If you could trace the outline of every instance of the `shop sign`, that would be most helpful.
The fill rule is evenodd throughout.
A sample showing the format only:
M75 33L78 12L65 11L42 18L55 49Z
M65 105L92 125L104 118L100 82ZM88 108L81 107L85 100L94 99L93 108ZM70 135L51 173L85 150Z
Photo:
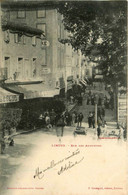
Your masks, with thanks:
M59 95L59 93L60 91L56 89L48 91L46 91L36 92L38 91L27 93L24 95L24 99L31 99L41 97L54 97L55 95Z
M46 47L50 46L50 44L48 40L42 40L42 47Z
M127 102L126 95L124 94L120 95L118 95L118 123L121 124L125 124L126 123L127 111Z
M47 74L51 73L51 72L50 68L42 68L41 72L43 73L41 74Z
M0 104L5 103L18 102L19 100L19 96L17 95L8 95L4 96L0 96Z

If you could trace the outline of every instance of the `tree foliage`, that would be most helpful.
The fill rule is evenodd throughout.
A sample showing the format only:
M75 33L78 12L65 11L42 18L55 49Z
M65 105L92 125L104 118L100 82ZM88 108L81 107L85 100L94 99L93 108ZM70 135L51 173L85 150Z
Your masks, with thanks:
M84 55L89 57L90 61L96 61L98 66L103 72L104 80L108 83L114 84L118 83L122 86L126 86L126 78L127 46L126 42L127 38L127 16L126 18L127 12L127 2L125 1L120 2L116 1L110 1L112 2L107 1L87 2L73 2L67 1L69 2L65 2L59 3L57 7L59 12L63 15L63 21L66 31L67 29L70 33L69 37L65 40L61 40L62 43L70 43L75 50L80 49Z
M21 119L22 110L17 108L18 109L12 108L1 108L0 111L0 134L3 133L1 134L5 134L5 131L9 132L7 133L10 134L11 128L16 128L18 125Z

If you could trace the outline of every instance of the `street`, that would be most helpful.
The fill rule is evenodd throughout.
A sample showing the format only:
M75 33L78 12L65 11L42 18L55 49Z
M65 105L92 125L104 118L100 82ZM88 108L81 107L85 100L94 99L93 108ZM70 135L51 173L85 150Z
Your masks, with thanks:
M36 194L47 194L51 195L52 188L56 185L55 192L68 186L69 192L71 191L70 186L70 180L67 175L71 174L72 180L74 177L74 183L77 183L77 189L74 187L73 191L78 190L78 186L83 185L83 191L91 185L91 178L96 183L96 177L98 174L102 175L102 181L100 176L99 178L102 185L110 186L110 181L108 180L106 185L106 179L110 173L115 173L116 167L123 166L119 163L121 163L121 156L126 159L125 153L125 149L126 145L122 140L114 139L102 139L98 140L96 133L94 128L88 128L87 120L88 112L93 109L94 106L86 105L86 99L85 99L82 106L78 106L74 109L84 114L84 119L82 125L87 131L87 135L78 135L74 136L73 133L76 127L64 127L64 134L61 140L56 136L56 132L55 128L48 131L44 131L41 129L29 134L22 134L14 137L15 145L11 147L6 148L6 153L0 156L1 163L2 167L0 179L1 181L0 186L2 190L1 193L3 195L19 195L23 193L27 195ZM80 165L76 165L71 169L66 171L69 174L64 173L59 176L59 181L55 170L59 170L58 165L50 169L53 171L46 171L43 181L37 178L33 179L35 172L38 167L42 168L46 168L51 162L53 159L56 163L70 154L75 152L79 153L77 155L72 157L76 160L81 159ZM74 175L79 171L78 167L83 167L84 176L80 176L84 178L87 173L88 177L88 181L86 185L83 181L79 182L75 180ZM124 168L112 177L118 177L118 174L121 175L121 183L125 179ZM111 123L112 112L109 110L106 115L110 123ZM101 168L100 173L96 173L93 175L94 171L99 164L100 163ZM55 179L48 183L51 177ZM64 179L63 184L63 186L61 182L62 177ZM95 164L92 165L94 157L95 159ZM64 181L68 180L68 184L64 182ZM32 188L31 191L26 188ZM102 162L110 162L107 164ZM99 179L97 184L99 186ZM87 166L83 165L87 163ZM63 189L60 194L62 194ZM109 127L112 128L112 125Z

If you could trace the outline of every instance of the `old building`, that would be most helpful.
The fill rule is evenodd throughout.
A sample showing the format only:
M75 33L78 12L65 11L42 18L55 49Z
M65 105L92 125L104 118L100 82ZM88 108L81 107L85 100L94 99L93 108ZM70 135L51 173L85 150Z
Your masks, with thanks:
M1 58L0 69L1 75L3 79L2 85L3 89L8 91L8 93L16 94L19 98L15 104L13 100L11 106L14 107L21 107L24 111L29 113L40 109L40 112L51 108L54 103L55 97L63 95L63 98L65 93L69 95L69 97L72 92L72 86L75 80L80 77L80 73L79 69L81 59L77 52L74 52L71 46L67 44L62 44L60 40L66 38L68 35L64 28L62 21L62 16L58 13L54 3L48 2L34 2L28 3L24 1L23 2L11 1L13 2L5 1L1 3L1 17L2 15L1 24L1 48L2 53ZM50 104L51 101L51 107L49 106Z

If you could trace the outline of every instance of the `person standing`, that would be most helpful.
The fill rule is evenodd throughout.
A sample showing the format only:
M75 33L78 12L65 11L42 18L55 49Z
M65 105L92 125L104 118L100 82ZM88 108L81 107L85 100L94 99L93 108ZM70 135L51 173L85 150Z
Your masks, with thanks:
M95 112L91 113L93 114L92 117L92 125L94 129L95 127Z
M72 114L72 125L75 126L75 122L76 116L75 110Z
M65 126L64 117L62 114L58 113L56 116L55 120L56 130L57 137L62 137L63 136L64 126Z
M92 118L93 116L92 112L89 112L88 119L88 123L90 129L92 125Z
M87 105L90 105L91 101L91 96L88 96L87 99Z
M94 95L92 95L91 98L91 104L94 105Z
M48 129L52 128L52 125L50 123L50 118L49 114L46 114L45 120L46 124L46 126Z
M65 118L66 124L68 127L69 123L69 113L67 109L66 110L64 116Z
M107 138L108 134L107 129L107 124L105 120L104 125L104 134Z
M99 124L97 130L97 132L98 140L99 138L101 133L101 129Z
M53 128L53 125L55 125L55 120L56 114L54 110L53 108L50 114L50 121Z
M102 106L101 111L102 124L103 125L104 125L105 119L105 110L104 106Z
M82 124L83 116L82 112L78 114L78 122L77 123L78 127L81 127Z

